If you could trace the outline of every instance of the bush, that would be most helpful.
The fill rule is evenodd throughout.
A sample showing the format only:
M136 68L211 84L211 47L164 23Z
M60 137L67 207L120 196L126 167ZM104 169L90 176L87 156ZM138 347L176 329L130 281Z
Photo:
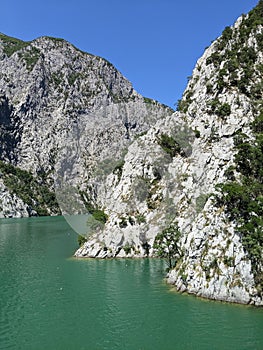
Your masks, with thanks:
M93 214L94 219L104 224L106 223L108 219L108 215L103 211L99 209L94 209L92 210L91 211L92 216Z
M181 236L181 232L179 231L178 224L176 223L170 225L159 233L155 238L153 246L155 252L158 257L161 257L166 259L168 266L169 270L170 269L174 267L176 263L176 259L180 257L182 253L180 248L179 243Z
M82 236L83 235L78 235L78 242L79 246L80 246L84 245L85 241L86 243L87 241L86 237Z
M218 116L222 116L223 117L227 116L231 114L231 108L229 104L227 103L225 103L221 105L217 108L216 113Z
M146 223L146 219L144 215L140 214L139 214L137 215L136 216L136 220L138 224L145 223Z
M157 139L158 143L166 153L173 157L181 152L181 148L180 146L174 138L166 134L161 134L160 138Z
M127 254L131 253L132 247L131 245L127 244L123 247L123 249L126 255L129 255Z
M209 111L207 111L211 114L215 114L222 117L227 116L231 114L231 108L229 104L227 103L223 103L222 105L218 99L213 99L208 103Z
M212 64L212 62L215 66L215 67L219 66L220 62L221 62L222 58L220 54L216 52L212 53L206 60L206 65Z

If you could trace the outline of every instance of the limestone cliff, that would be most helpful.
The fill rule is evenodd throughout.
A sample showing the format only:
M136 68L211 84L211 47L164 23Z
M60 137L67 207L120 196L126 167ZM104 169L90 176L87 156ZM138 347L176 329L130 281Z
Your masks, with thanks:
M176 220L182 233L181 248L182 252L175 267L168 275L168 281L176 286L178 290L196 294L200 296L221 300L262 305L262 204L262 178L255 182L259 192L253 202L256 213L251 210L247 214L250 218L257 215L257 236L252 232L243 230L239 220L227 210L230 204L221 200L222 194L217 185L226 184L232 176L238 184L242 183L242 170L236 160L237 150L236 139L241 135L246 135L247 141L238 148L256 139L250 124L258 118L262 134L262 65L263 61L262 44L262 9L263 5L262 0L258 6L247 15L239 18L233 27L227 27L222 34L204 53L197 63L182 99L178 104L179 111L174 114L156 122L145 135L141 136L129 146L121 172L109 175L98 196L99 201L109 216L103 231L90 239L77 251L76 256L107 257L126 257L153 255L153 244L156 234ZM259 143L257 157L262 158L262 149ZM241 220L245 220L240 212Z
M135 136L145 131L158 120L172 113L172 109L148 98L144 98L135 91L130 82L121 75L112 64L101 58L81 51L62 39L42 37L31 42L24 42L17 39L8 37L2 34L0 38L0 126L1 130L0 147L0 172L1 176L0 187L0 217L21 217L19 216L57 214L60 210L54 194L55 186L58 182L58 174L73 188L77 187L88 193L95 192L94 178L93 173L102 161L114 164L121 160L124 152ZM96 201L95 194L91 200ZM12 165L8 169L7 164Z

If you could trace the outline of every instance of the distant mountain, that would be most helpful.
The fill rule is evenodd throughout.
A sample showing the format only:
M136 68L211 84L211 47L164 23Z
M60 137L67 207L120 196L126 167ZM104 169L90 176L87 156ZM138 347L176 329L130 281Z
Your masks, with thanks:
M102 161L116 164L121 161L123 153L135 137L145 131L158 120L172 114L172 109L148 98L144 98L135 91L130 82L121 75L112 64L102 58L82 52L62 39L43 37L30 42L26 42L0 34L0 128L1 132L0 145L0 217L15 217L37 215L58 214L60 210L54 192L54 173L60 173L66 182L87 192L87 181L92 186L90 177Z
M181 235L177 242L176 265L168 272L168 280L180 291L214 299L262 306L263 186L262 182L263 140L262 79L263 55L262 44L263 0L248 15L241 16L232 27L227 27L219 38L213 42L198 61L176 112L157 102L144 98L135 92L129 82L109 63L101 58L81 52L61 39L43 38L27 43L2 35L0 49L1 68L0 77L1 159L0 198L3 216L16 216L63 212L83 214L83 206L92 215L88 225L90 235L81 240L82 245L75 255L81 257L142 257L155 255L154 243L157 235L177 226Z

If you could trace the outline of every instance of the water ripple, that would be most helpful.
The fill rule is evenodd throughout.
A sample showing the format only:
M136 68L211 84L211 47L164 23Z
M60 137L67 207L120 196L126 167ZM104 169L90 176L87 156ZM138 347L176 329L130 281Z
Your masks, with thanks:
M12 221L1 226L0 239L0 349L39 350L71 350L158 349L190 349L197 350L216 349L253 350L263 348L263 310L247 307L205 301L171 292L169 287L163 282L164 263L159 260L85 260L69 259L76 246L76 235L64 234L70 232L63 218L41 218Z

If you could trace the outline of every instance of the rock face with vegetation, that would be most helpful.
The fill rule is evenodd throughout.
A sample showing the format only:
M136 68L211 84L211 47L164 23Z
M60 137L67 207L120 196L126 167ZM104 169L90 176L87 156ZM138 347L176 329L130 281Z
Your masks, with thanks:
M14 40L12 45L5 45L10 38L2 36L1 102L0 112L2 133L1 147L0 180L1 195L15 213L25 203L33 214L43 210L52 214L59 210L55 199L52 195L55 186L52 181L55 172L68 185L65 191L83 203L95 222L90 221L91 235L79 239L81 246L75 255L79 257L141 257L158 255L165 256L169 262L168 281L180 291L214 299L262 306L262 269L263 187L262 180L263 140L262 81L263 65L262 34L263 2L261 1L248 15L240 17L233 27L227 27L219 38L207 49L197 63L182 99L178 103L178 111L174 113L162 105L139 96L125 79L105 60L78 51L68 43L48 38L41 38L28 44ZM17 189L11 182L29 176L32 182L40 184L39 188L32 186L33 192L28 199ZM71 206L77 212L76 200ZM40 192L46 193L47 200Z
M103 231L87 241L77 252L76 256L111 257L128 257L152 255L159 251L154 250L156 235L166 231L175 222L181 233L180 244L175 255L175 264L168 274L168 281L176 286L178 290L209 298L235 302L262 305L262 210L263 206L262 163L263 158L262 137L263 114L262 109L262 70L263 64L262 33L263 4L261 0L257 7L247 15L239 18L233 27L227 27L222 34L204 53L197 63L182 99L178 104L178 112L162 120L157 121L146 134L140 137L130 145L121 168L118 172L107 177L104 190L98 196L101 204L109 215Z
M39 38L31 42L25 42L0 34L0 126L1 130L0 149L0 217L6 217L57 214L60 210L54 191L56 185L60 185L58 177L62 178L71 187L89 194L91 202L96 200L96 186L94 176L103 166L106 172L112 171L121 161L127 147L137 135L148 130L155 121L173 113L172 109L150 99L141 97L133 88L130 82L126 79L107 61L99 57L82 52L64 40L46 37Z

